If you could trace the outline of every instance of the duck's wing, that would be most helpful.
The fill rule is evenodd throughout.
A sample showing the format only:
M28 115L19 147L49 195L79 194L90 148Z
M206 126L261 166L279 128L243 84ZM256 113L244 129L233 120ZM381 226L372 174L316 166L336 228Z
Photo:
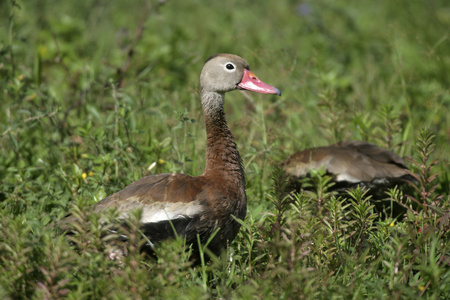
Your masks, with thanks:
M111 209L115 209L119 215L119 218L124 219L132 212L138 210L142 210L140 222L144 225L170 221L176 223L181 221L185 222L196 218L209 209L207 198L208 189L205 189L205 183L202 179L183 174L174 173L146 176L130 184L122 190L111 195L105 198L96 204L93 209L97 214ZM70 223L76 221L72 215L60 221L61 229L69 229Z

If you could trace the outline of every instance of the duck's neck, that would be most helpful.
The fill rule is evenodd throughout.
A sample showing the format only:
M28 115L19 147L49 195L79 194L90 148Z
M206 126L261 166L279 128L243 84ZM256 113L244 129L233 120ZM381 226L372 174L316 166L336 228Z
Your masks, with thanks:
M245 189L245 181L244 172L241 159L235 143L234 138L227 124L223 107L224 103L224 93L209 92L201 91L202 106L205 120L207 138L206 157L206 167L203 175L216 177L224 179L224 185L237 185L241 188Z

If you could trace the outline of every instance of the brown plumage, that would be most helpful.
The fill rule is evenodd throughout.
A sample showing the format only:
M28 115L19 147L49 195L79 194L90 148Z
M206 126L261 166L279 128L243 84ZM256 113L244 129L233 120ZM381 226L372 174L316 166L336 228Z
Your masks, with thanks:
M313 148L304 150L293 155L282 163L282 167L291 178L292 183L297 189L301 188L301 184L300 179L308 176L311 169L318 169L323 168L327 174L332 176L335 183L332 189L340 192L344 192L349 188L355 187L359 185L371 188L370 193L377 199L382 199L387 197L384 191L397 185L401 185L409 181L414 181L403 159L391 151L367 142L357 141L347 141L328 146Z
M142 210L141 222L143 231L153 243L175 236L172 227L176 229L177 234L186 238L187 243L197 245L197 233L204 244L214 231L220 228L217 234L209 245L209 249L216 254L235 238L240 226L233 216L244 220L246 213L245 177L240 157L233 137L227 125L223 108L225 93L236 89L244 89L264 93L281 95L279 90L260 81L249 69L248 63L238 56L229 54L219 54L210 57L205 63L200 76L201 99L207 133L206 166L203 174L196 177L176 173L147 176L129 185L124 189L100 201L95 207L96 213L111 209L117 209L121 218L126 218L131 211L138 209ZM62 229L69 229L74 217L68 217L60 222Z

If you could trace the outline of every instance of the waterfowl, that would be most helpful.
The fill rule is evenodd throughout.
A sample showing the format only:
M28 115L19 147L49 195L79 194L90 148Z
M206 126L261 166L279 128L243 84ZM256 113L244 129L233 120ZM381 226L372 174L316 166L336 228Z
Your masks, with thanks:
M255 74L250 71L249 64L239 56L228 54L216 54L206 60L200 75L201 100L206 130L206 164L203 174L195 177L185 174L175 173L146 176L130 184L122 190L103 199L95 205L94 212L100 213L109 209L117 209L121 219L125 219L133 210L142 209L140 222L142 226L141 230L153 244L175 236L174 229L178 235L185 238L188 245L193 244L195 250L198 234L202 245L206 243L212 234L219 229L207 248L217 255L237 235L240 225L233 217L243 220L246 215L246 201L245 178L241 159L232 134L227 124L224 111L224 93L239 89L253 91L260 93L282 95L278 89L259 80ZM74 217L67 217L61 223L61 227L68 229Z
M335 184L331 189L340 192L344 192L348 189L359 185L370 188L370 193L374 199L380 200L388 197L385 194L388 188L392 188L397 185L404 185L407 181L412 182L416 180L411 175L404 160L396 154L389 150L367 142L359 141L346 141L328 146L306 149L291 156L282 163L282 167L286 173L290 177L291 185L297 189L301 188L301 179L308 176L311 169L323 169L327 174L331 176Z

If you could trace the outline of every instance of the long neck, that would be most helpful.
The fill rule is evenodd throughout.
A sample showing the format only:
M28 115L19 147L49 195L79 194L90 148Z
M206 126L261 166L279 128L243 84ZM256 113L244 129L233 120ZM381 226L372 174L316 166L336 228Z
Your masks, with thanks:
M224 100L224 94L215 92L206 92L202 90L201 94L203 111L205 120L207 138L206 157L206 166L203 176L212 176L222 178L225 184L240 185L240 187L245 188L245 181L244 172L241 159L231 132L227 125L223 108Z

